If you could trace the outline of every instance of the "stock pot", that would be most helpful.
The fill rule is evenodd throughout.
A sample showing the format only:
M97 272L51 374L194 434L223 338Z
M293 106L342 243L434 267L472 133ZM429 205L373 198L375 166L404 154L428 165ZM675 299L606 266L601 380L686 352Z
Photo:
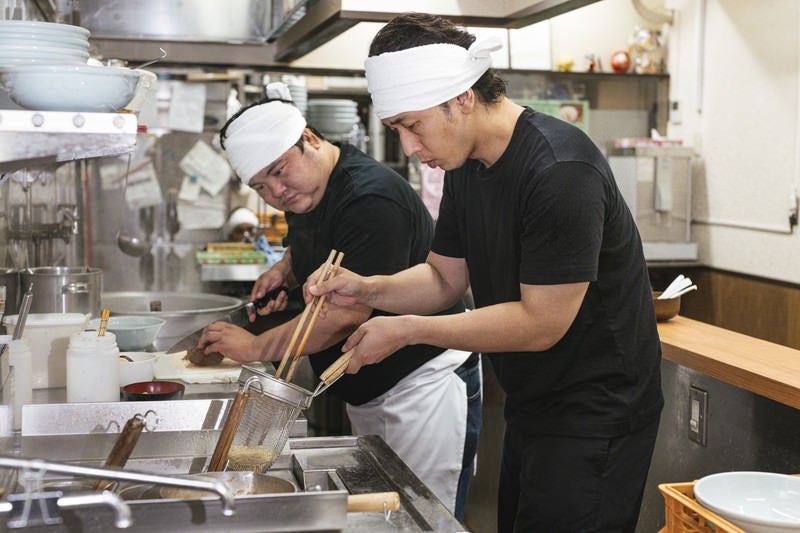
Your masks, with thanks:
M20 271L19 292L24 293L30 283L33 282L33 295L30 313L76 313L89 314L93 317L99 317L101 309L102 279L102 270L98 268L84 267L37 267Z

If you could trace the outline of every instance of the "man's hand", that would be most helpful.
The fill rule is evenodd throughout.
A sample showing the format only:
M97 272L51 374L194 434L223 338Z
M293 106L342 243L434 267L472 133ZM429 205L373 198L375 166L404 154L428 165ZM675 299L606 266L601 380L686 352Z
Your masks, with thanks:
M219 352L225 357L241 362L252 362L262 360L261 354L256 345L256 336L237 326L226 322L216 322L206 327L197 346L207 354L214 352Z

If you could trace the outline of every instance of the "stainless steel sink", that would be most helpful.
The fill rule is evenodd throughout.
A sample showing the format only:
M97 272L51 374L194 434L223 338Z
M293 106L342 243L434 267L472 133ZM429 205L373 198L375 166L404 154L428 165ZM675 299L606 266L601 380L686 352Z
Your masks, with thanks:
M137 494L123 490L141 482L121 483L118 488L130 513L133 531L268 531L459 531L464 529L441 503L382 440L375 436L360 437L290 437L285 450L267 473L292 481L300 489L293 493L240 496L235 497L235 516L225 516L220 498L173 500L156 497L157 491L144 487ZM112 404L71 404L31 406L22 433L10 448L8 442L0 443L9 455L98 469L108 454L125 422L135 414L156 406L159 423L142 434L127 465L120 475L141 474L173 476L204 471L217 439L231 400L211 399L168 402L124 402ZM28 529L46 531L108 531L114 529L118 515L111 506L97 503L58 509L61 523L36 526ZM347 499L350 494L396 491L400 496L401 509L388 515L381 512L351 513L347 511ZM65 479L63 474L47 473L48 480ZM2 513L5 503L0 499L0 524L7 526Z

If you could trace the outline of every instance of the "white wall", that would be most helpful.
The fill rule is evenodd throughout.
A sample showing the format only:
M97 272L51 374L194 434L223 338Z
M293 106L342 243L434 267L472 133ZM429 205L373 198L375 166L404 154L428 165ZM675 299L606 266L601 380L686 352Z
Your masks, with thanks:
M789 232L790 196L794 193L800 167L800 0L667 0L675 12L674 23L666 28L668 68L671 78L671 99L680 103L681 123L670 123L667 134L696 149L693 234L699 245L701 261L709 266L791 282L800 283L800 230ZM635 26L644 24L628 0L604 0L549 20L551 64L564 54L574 57L577 71L585 68L584 54L593 52L602 58L604 70L609 70L608 59L612 51L626 47ZM361 68L369 41L380 24L350 36L346 54L338 53L338 61L345 57L351 68ZM331 65L331 52L321 49L296 62L299 66ZM705 5L705 17L701 25L703 39L698 39L698 21L702 19L698 6Z
M701 260L710 266L792 282L800 282L800 230L790 234L788 220L790 198L796 186L800 153L798 100L800 3L795 0L771 0L767 3L745 0L706 0L704 44L698 39L697 22L702 19L697 7L699 0L676 1L678 13L670 41L671 96L682 103L683 122L670 126L670 135L681 138L695 147L700 166L694 188L694 233L700 245ZM703 48L706 52L699 58L694 50Z

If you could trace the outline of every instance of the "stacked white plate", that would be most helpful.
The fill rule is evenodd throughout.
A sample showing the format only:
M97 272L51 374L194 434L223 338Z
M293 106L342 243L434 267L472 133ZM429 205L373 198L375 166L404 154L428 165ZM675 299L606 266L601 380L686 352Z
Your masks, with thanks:
M70 64L75 65L86 64L89 57L89 30L78 26L36 21L6 20L0 22L0 68L31 64Z
M307 119L310 125L315 127L324 134L337 135L344 134L352 132L359 119L357 111L357 104L355 101L343 99L313 99L308 101L308 106Z
M287 85L293 101L295 105L305 117L307 115L308 107L307 89L305 85L299 84L293 84L291 83Z

